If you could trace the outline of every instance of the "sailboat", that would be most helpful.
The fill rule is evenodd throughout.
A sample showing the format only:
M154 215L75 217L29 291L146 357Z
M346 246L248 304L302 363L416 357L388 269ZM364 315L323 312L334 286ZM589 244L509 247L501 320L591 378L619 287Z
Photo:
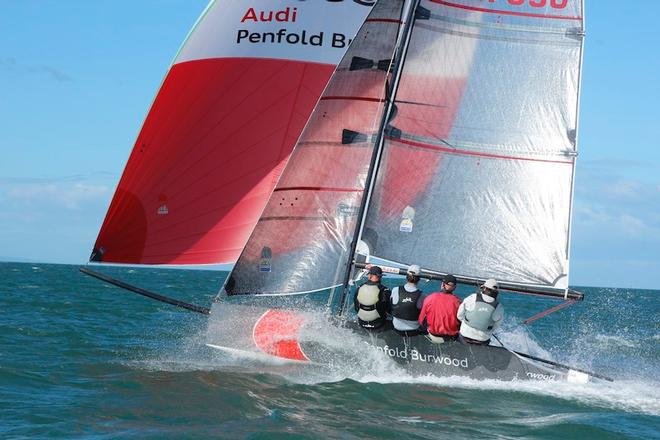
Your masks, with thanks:
M582 0L382 0L354 2L312 2L327 21L331 10L354 13L340 18L344 31L307 32L307 35L351 35L350 26L357 32L331 73L322 79L314 105L288 112L272 107L278 100L260 106L259 118L305 117L289 155L282 152L255 186L241 177L255 168L250 160L231 162L236 158L263 154L243 145L236 154L223 151L235 129L220 124L210 153L194 154L183 162L169 158L179 170L147 174L128 169L147 163L139 137L92 254L92 262L192 263L234 255L223 251L229 245L241 252L210 310L208 346L231 353L305 363L327 360L328 348L307 335L315 331L313 310L324 310L338 329L348 330L368 347L402 364L413 373L468 376L478 378L586 381L598 375L502 347L433 343L424 336L403 337L393 332L372 333L357 327L350 308L353 292L366 264L377 263L390 273L404 273L409 264L420 264L424 278L437 279L450 272L464 285L477 285L495 276L503 291L564 299L564 303L532 319L570 305L584 297L568 285L571 211L577 143L578 101L584 32ZM127 176L132 174L154 193L147 204L141 192L127 203L139 203L146 217L183 211L169 228L145 221L120 232L117 227L128 212L120 207L123 187L135 188ZM237 10L231 17L254 20L255 27L264 27L266 18L312 7L311 2L284 1L259 3L263 10L246 12L244 2L213 2L205 18L218 9ZM247 31L259 51L291 30L273 21L275 29ZM251 116L222 106L211 118L244 129ZM241 225L251 233L234 236L224 220L248 205L252 209ZM108 258L123 253L121 236L132 237L133 230L141 231L136 258ZM209 135L185 136L190 127L176 135L160 134L173 143L191 142L196 149ZM176 205L173 196L157 191L158 183L172 184L187 203ZM267 143L273 139L264 129L247 126L246 131ZM216 216L209 225L202 222L211 212ZM232 175L227 184L218 167ZM243 197L233 200L235 187ZM163 250L170 245L175 258ZM189 52L185 44L179 57Z

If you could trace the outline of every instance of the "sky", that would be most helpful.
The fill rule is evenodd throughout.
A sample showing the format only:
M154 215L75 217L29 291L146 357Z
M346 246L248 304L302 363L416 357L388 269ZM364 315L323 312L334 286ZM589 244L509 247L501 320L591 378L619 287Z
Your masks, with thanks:
M150 105L181 43L207 4L206 0L0 0L0 261L20 261L85 264L121 173ZM579 136L572 232L570 284L574 286L591 286L660 289L660 28L657 23L656 3L651 0L586 0L586 36L581 95Z

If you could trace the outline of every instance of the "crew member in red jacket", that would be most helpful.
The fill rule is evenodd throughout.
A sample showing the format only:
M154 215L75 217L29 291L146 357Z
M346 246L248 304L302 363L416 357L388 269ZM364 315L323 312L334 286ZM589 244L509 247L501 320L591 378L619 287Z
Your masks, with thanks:
M460 324L457 318L457 314L461 301L458 297L452 294L456 287L456 279L453 275L449 274L444 276L441 286L441 291L432 293L425 298L423 304L419 317L420 326L428 331L428 335L432 342L437 343L442 343L449 340L455 340L459 332Z

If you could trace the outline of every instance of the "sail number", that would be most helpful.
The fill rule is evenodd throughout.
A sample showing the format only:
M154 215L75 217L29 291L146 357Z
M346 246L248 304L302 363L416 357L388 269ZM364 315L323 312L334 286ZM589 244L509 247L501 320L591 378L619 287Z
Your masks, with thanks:
M568 5L568 0L507 0L510 5L517 6L521 6L526 3L533 7L540 8L545 8L549 3L549 6L555 9L563 9ZM489 0L490 3L494 3L498 0Z

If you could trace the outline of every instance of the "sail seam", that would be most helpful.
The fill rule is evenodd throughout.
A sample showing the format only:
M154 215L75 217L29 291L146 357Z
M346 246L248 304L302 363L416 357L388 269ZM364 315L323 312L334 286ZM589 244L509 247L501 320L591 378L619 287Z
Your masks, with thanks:
M483 157L504 159L513 160L519 160L537 162L565 164L569 165L573 163L572 161L566 161L546 159L542 159L530 158L489 153L484 153L438 146L407 140L390 137L387 137L387 140L404 144L423 149L445 152L458 155L462 155Z
M401 24L401 20L397 19L376 18L375 18L371 19L369 19L365 20L365 23L390 23Z
M321 101L332 100L347 100L360 101L375 102L379 103L381 102L385 102L385 100L381 98L364 97L354 96L325 96L320 99Z
M449 17L437 14L431 14L430 19L436 20L448 24L491 30L505 30L526 33L552 35L565 35L567 31L565 27L540 28L527 25L505 24L500 22L496 23L483 22L479 22L468 20ZM435 29L439 24L424 24L419 26L426 29Z
M322 221L326 222L334 221L336 217L322 216L271 216L267 217L263 217L259 219L259 222L270 221L284 220L288 221L290 220L303 221Z
M310 187L300 186L298 187L282 187L274 189L273 192L285 191L294 190L299 190L306 191L304 190L318 191L341 192L360 192L363 190L360 188L344 188L322 187Z
M420 27L430 31L442 33L448 35L491 41L499 41L513 43L530 44L550 46L565 46L572 47L576 45L576 41L561 41L549 39L551 35L555 37L559 35L565 37L566 33L552 32L542 33L540 36L544 36L549 37L545 40L539 39L506 37L502 37L490 35L486 35L477 32L475 33L446 29L438 26L426 25L420 25ZM518 33L523 31L516 29ZM503 27L502 29L507 29Z

